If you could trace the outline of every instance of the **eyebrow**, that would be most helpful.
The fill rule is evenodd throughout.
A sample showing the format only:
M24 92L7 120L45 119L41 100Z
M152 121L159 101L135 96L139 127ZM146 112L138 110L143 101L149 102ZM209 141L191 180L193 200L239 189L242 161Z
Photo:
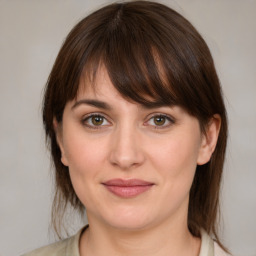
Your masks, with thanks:
M111 110L112 109L110 105L102 101L91 99L83 99L81 100L80 100L76 102L75 103L72 107L72 109L73 109L83 104L89 105L92 106L103 109L107 110Z
M83 104L84 104L96 107L101 109L108 110L112 110L112 108L108 103L101 101L93 99L83 99L76 102L75 103L72 107L72 109L73 109ZM171 103L168 104L162 101L157 101L155 102L145 102L141 104L138 104L144 109L151 109L165 107L173 107L173 105L175 104Z
M156 101L154 102L146 102L142 104L140 104L142 108L147 109L151 109L165 107L173 107L174 105L174 103L166 103L162 101Z

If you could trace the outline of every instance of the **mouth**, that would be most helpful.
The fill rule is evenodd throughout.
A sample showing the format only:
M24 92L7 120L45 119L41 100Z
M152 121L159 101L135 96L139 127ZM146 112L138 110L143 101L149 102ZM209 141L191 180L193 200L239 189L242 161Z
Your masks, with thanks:
M102 183L108 191L109 191L117 196L124 198L128 198L135 197L149 190L153 187L154 183L148 182L143 180L135 179L124 180L122 179L113 179Z

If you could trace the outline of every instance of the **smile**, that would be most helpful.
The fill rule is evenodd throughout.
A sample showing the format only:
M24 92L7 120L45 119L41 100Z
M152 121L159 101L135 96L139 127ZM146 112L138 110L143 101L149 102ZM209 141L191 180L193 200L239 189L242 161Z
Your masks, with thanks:
M146 181L135 179L124 180L122 179L115 179L107 181L103 183L102 183L108 190L109 191L117 196L124 198L129 198L137 196L149 190L155 184Z

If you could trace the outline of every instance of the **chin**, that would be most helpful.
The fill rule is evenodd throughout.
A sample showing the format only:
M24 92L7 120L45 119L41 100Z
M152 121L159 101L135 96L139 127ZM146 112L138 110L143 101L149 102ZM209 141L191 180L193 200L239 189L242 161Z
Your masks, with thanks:
M152 211L140 211L137 209L134 211L130 209L125 209L127 210L117 212L113 212L113 211L108 215L105 214L103 218L104 218L105 223L106 223L110 226L116 229L125 230L142 230L153 225L154 221L154 219L152 215ZM148 215L150 214L151 216Z
M146 221L134 220L128 220L130 221L124 220L120 220L118 221L114 221L107 224L110 224L112 228L120 230L131 231L138 231L146 229L151 226L150 224L145 222Z

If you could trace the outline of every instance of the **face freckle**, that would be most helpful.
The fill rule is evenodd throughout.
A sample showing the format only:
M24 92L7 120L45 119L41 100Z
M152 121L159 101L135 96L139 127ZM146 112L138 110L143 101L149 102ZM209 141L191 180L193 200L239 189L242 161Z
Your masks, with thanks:
M76 101L68 102L65 108L63 116L62 129L59 142L62 153L62 162L69 167L71 180L77 195L86 208L88 219L111 227L127 229L145 229L161 223L172 222L176 225L186 222L190 187L192 183L198 161L202 153L202 136L199 125L198 120L178 106L170 107L166 106L153 109L142 108L139 104L128 102L117 92L110 80L103 66L98 72L95 83L95 90L90 86L84 88L82 83L83 90L79 90ZM92 115L100 116L103 121L98 125L92 122ZM165 122L155 123L151 120L155 117L166 117ZM125 183L126 188L122 188L120 181ZM85 122L80 121L86 116Z

